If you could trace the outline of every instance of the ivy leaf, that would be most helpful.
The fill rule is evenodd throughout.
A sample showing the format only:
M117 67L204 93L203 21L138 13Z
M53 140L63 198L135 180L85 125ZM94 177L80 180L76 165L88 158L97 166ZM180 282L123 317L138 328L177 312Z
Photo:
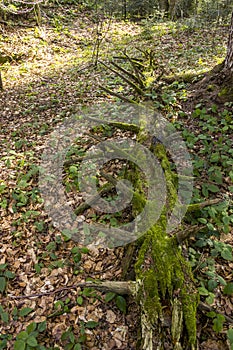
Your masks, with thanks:
M227 336L231 346L231 350L232 349L233 341L233 328L230 328L227 332Z
M218 191L220 190L218 186L213 184L209 184L208 186L208 190L214 193L220 192Z
M208 290L212 292L217 287L218 283L218 282L212 279L211 278L208 282Z
M35 347L39 344L38 343L35 337L33 336L29 336L27 340L28 341L26 341L29 346Z
M22 317L26 316L27 315L31 312L33 311L33 309L29 307L24 307L26 308L22 308L19 312L19 316Z
M94 321L88 321L85 325L85 327L91 329L96 327L96 325L97 327L99 323Z
M226 260L232 261L232 252L228 247L224 247L221 252L221 257Z
M81 252L85 254L86 254L90 251L89 250L87 247L83 247L82 249L81 247Z
M32 333L34 330L35 332L35 330L37 326L38 325L34 322L33 322L27 326L26 330L28 334Z
M233 283L231 282L229 283L224 287L223 292L225 294L229 295L233 294Z
M214 318L216 317L216 313L213 311L211 311L207 313L208 318L209 317Z
M38 324L38 328L37 328L39 332L42 332L46 330L47 325L46 321L44 321Z
M116 304L120 311L122 311L125 315L126 311L126 302L125 298L124 298L121 296L117 296L116 299Z
M1 276L0 277L0 293L3 293L6 287L6 278Z
M209 305L213 304L215 295L214 294L210 292L208 297L206 299L206 303L210 304Z
M25 342L22 340L17 340L14 344L14 350L25 350L26 346Z
M17 340L22 340L26 341L26 340L28 337L28 332L24 331L21 331L17 336Z
M199 287L198 290L200 295L207 296L209 295L209 291L204 287Z
M4 275L6 275L4 276L8 278L11 279L15 278L15 274L12 272L8 270L6 271L5 271Z
M76 166L72 165L69 167L69 169L70 173L74 174L78 173L78 170Z
M8 323L9 321L9 316L7 312L1 312L0 314L1 318L4 323Z
M218 162L220 158L220 157L219 153L214 153L211 155L210 162Z
M77 304L81 306L83 304L83 300L82 296L79 296L76 301L77 301Z
M223 284L221 285L226 286L227 283L226 282L223 277L222 277L218 275L217 274L217 278L220 284Z
M111 292L110 292L106 294L105 297L105 302L108 302L112 300L112 298L113 300L116 295L115 293Z
M203 224L207 224L207 220L204 218L199 218L198 221Z
M222 315L218 314L216 318L213 321L213 330L218 333L222 331L223 327L223 323L225 322L225 317Z
M0 264L0 271L2 271L6 269L7 265L7 263L3 264Z

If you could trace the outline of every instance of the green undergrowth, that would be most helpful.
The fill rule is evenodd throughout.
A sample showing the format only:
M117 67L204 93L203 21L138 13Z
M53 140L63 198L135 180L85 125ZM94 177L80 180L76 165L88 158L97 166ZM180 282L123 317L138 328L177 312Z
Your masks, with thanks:
M166 217L168 213L164 211L157 224L148 231L139 252L138 262L135 266L137 280L142 278L144 288L140 289L144 309L154 323L163 311L163 299L170 298L175 294L182 302L185 323L190 343L195 343L197 295L193 286L192 266L196 285L203 301L212 304L219 289L226 296L233 296L232 282L220 273L217 265L232 262L232 246L222 241L221 234L230 234L233 220L232 195L233 190L232 153L232 104L228 103L220 110L214 105L209 108L199 103L190 114L182 111L182 105L188 98L190 84L200 78L201 74L224 58L223 42L227 37L222 28L211 28L196 22L192 24L191 20L183 23L146 21L135 25L129 22L105 21L101 33L100 59L119 57L126 48L128 54L141 62L147 88L145 99L176 125L182 135L193 158L195 185L193 196L193 204L217 197L223 199L222 203L186 214L185 225L202 227L188 248L189 262L185 260L175 240L166 235ZM1 168L9 174L0 180L0 205L3 224L3 243L12 245L12 249L19 253L20 259L28 254L23 248L28 240L35 251L36 260L29 269L30 278L38 278L45 270L52 274L57 269L70 269L72 276L85 275L82 258L88 251L79 249L71 241L69 232L58 235L43 211L42 201L38 187L38 159L41 153L41 139L50 133L54 126L75 111L76 105L109 100L114 102L117 98L104 94L97 82L131 98L140 99L121 79L103 68L100 64L94 69L78 71L90 63L94 52L96 22L85 17L76 24L79 14L76 7L64 6L55 14L53 8L49 8L42 27L22 29L14 33L6 27L1 37L5 61L1 67L4 87L11 97L11 86L16 94L17 107L6 113L15 115L14 126L8 129L8 117L1 121L2 143ZM19 307L15 309L5 302L8 292L14 290L25 293L18 283L19 271L8 256L7 262L0 265L0 292L3 300L0 309L0 319L8 330L10 325L17 324L6 334L0 334L0 348L7 348L7 343L24 348L44 349L45 345L53 342L51 328L57 321L58 317L70 313L73 305L86 306L92 296L89 290L80 292L76 301L65 298L54 302L53 309L46 319L51 331L42 330L40 324L34 324L27 328L32 308ZM79 166L75 158L81 158L90 145L86 143L73 145L67 154L67 162L64 166L63 183L67 194L78 193L78 174ZM66 319L67 329L57 342L64 349L85 349L85 330L95 324L79 323L80 335L75 331ZM88 217L94 222L115 226L122 223L122 212L111 215L92 214ZM139 194L134 199L134 210L140 212L145 202L142 183L138 183ZM176 197L172 182L175 177L167 170L166 175L168 189L171 194L169 205L171 209ZM113 300L122 312L126 314L126 301L115 295L108 295L106 303ZM223 320L212 313L210 317L218 332L223 326ZM157 150L163 169L169 169L169 163L162 150ZM150 269L143 264L149 255L154 259ZM113 136L112 131L106 128L103 137ZM164 76L155 84L155 78L163 71ZM25 325L19 332L18 322ZM129 69L129 64L125 61L122 66ZM18 95L18 86L24 90ZM38 304L33 310L37 316ZM228 338L232 340L232 333L230 329ZM112 199L114 193L104 198ZM145 63L139 60L146 56ZM150 67L150 56L154 62ZM222 90L220 94L224 95L226 91ZM211 91L215 86L208 86ZM75 22L76 29L71 28ZM21 265L22 270L27 263Z

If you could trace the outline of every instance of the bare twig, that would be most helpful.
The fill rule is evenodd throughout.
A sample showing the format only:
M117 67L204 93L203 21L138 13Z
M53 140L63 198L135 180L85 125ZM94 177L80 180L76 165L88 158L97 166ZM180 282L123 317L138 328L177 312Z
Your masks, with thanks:
M187 211L188 212L193 212L201 209L207 206L208 206L220 203L221 202L223 202L223 199L221 198L215 198L217 199L213 199L209 200L199 203L192 204L188 206Z
M143 90L138 86L127 78L122 74L116 70L110 67L103 62L102 61L98 61L103 65L107 68L107 69L111 71L120 77L136 91L139 95L144 96L145 94Z
M0 90L3 90L3 86L1 74L1 70L0 72Z
M138 82L142 89L144 86L143 82L138 74L137 76L136 76L119 65L113 61L110 63L115 67L117 68L124 73L134 80L137 84Z
M106 88L101 85L99 85L100 88L109 94L118 98L124 101L125 102L129 103L133 103L136 104L136 102L123 96L124 95L121 95L111 90Z
M78 206L79 207L75 209L74 212L77 215L79 215L89 208L91 207L91 205L95 204L98 199L99 201L99 197L105 194L106 194L114 188L115 187L111 184L108 184L98 192L98 194L93 196L92 198L88 199L88 203L85 202Z
M232 323L233 325L233 319L225 314L216 309L215 308L208 305L200 301L198 307L201 310L210 312L213 311L218 314L224 316L226 320L228 323Z
M141 79L140 75L142 75L142 74L139 70L137 66L138 65L142 66L143 68L143 64L139 64L138 60L136 64L135 61L135 60L130 57L126 52L125 50L124 53L124 54L127 59L130 63L134 70L136 75L137 75L137 77L142 84L142 86L144 85Z

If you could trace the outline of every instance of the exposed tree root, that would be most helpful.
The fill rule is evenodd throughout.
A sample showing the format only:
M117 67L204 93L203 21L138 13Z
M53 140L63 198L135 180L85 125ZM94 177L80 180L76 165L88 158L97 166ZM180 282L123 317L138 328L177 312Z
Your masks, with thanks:
M227 102L233 102L233 76L224 70L224 61L222 63L214 67L210 72L206 73L203 79L194 84L190 86L189 90L190 92L190 96L187 103L191 104L192 108L196 104L202 101L206 105L216 103L221 105Z

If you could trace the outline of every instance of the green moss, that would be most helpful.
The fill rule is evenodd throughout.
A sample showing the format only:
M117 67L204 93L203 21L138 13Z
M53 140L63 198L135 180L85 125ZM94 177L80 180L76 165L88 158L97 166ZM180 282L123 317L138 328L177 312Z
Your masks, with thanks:
M147 233L138 255L137 261L135 265L135 271L137 280L143 281L139 295L143 308L152 324L156 321L157 317L162 315L162 300L168 298L172 299L174 293L180 293L179 295L183 308L184 319L190 344L195 344L196 334L196 310L198 301L195 290L190 290L193 282L191 268L182 255L181 251L178 246L175 237L169 237L165 234L164 223L159 222L151 229ZM146 264L149 260L149 268L147 269Z
M226 102L227 101L231 101L229 102L233 101L233 89L231 85L223 87L220 91L219 90L218 96L222 101Z
M215 91L216 89L216 85L210 84L207 86L207 91Z
M187 331L188 337L188 341L190 345L194 345L196 342L196 315L197 307L199 302L199 298L198 294L193 291L192 292L188 290L187 289L187 285L182 292L182 303L184 318L185 324Z
M198 71L184 72L179 74L169 75L164 77L164 80L168 83L172 83L176 81L179 82L193 83L195 81L200 80L203 76L204 72L205 74L204 70Z
M228 89L225 87L223 88L219 91L218 96L220 97L224 96L228 94Z
M190 204L187 208L187 213L192 212L193 212L197 211L201 209L200 203L196 203L194 204Z
M177 192L174 183L174 177L163 145L158 144L153 151L159 160L165 175L167 187L167 194L168 200L157 223L152 226L146 233L142 244L139 250L137 260L135 267L136 280L141 281L138 296L142 308L147 317L148 322L153 326L156 322L158 316L162 316L162 301L169 298L171 302L175 293L181 302L183 310L183 317L187 332L189 345L194 345L196 341L196 312L198 300L196 292L193 286L193 279L190 266L183 256L180 248L178 245L176 237L169 237L166 232L167 217L177 200ZM138 174L134 174L134 180L135 188L139 188L140 195L138 196L136 206L138 211L140 207L139 200L144 206L145 200L143 195L142 186Z
M171 210L174 206L177 200L177 192L174 183L176 183L176 177L171 170L169 161L166 154L166 150L162 144L157 144L154 150L154 152L160 163L163 169L166 181L167 191L167 195L169 202L169 209Z

